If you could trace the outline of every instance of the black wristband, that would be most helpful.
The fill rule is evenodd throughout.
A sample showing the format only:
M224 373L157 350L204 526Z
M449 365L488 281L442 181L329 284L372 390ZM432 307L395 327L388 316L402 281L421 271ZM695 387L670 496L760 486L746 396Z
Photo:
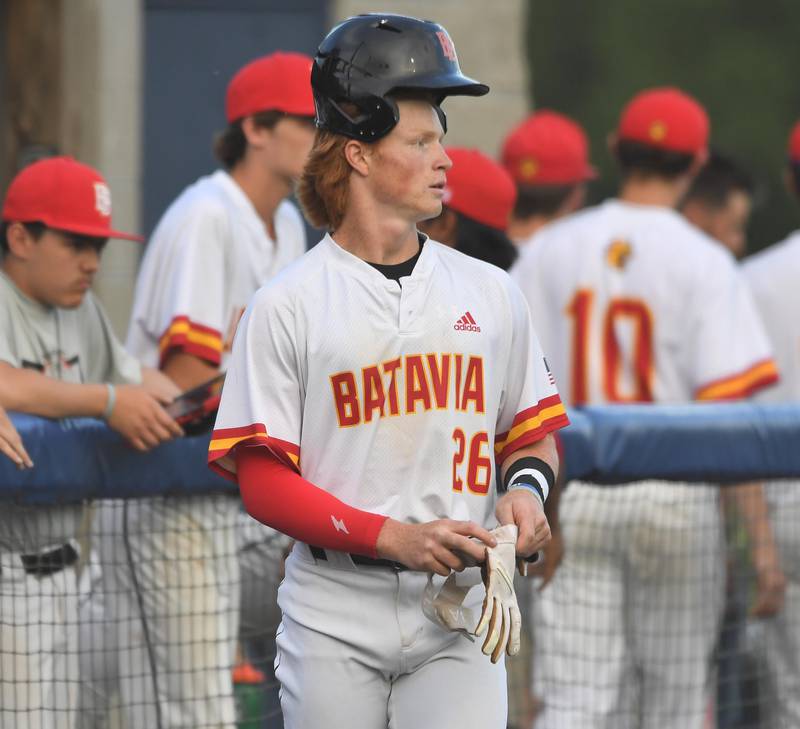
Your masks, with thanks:
M552 468L542 459L528 456L516 460L508 469L505 475L503 485L505 491L510 490L513 486L530 488L539 495L543 503L555 484L555 475Z

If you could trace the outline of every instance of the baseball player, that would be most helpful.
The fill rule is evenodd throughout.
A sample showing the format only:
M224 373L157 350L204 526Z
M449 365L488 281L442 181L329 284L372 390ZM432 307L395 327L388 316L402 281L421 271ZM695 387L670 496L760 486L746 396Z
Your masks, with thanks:
M316 104L318 133L298 191L309 221L330 231L318 245L255 296L239 327L208 458L215 468L237 481L250 514L296 539L278 595L282 615L276 663L286 727L503 727L506 713L505 673L499 662L502 650L516 651L516 608L508 568L501 584L491 579L498 562L536 551L549 537L542 506L558 465L550 432L566 423L564 408L550 379L521 294L503 271L423 237L415 224L440 214L450 162L441 144L447 121L440 105L447 95L485 95L489 88L461 74L452 40L441 25L404 16L371 14L350 18L333 29L318 48L311 79ZM453 622L498 608L488 642L474 643L426 618L421 605L429 579L463 569L468 560L486 561L487 598L478 590L449 615ZM509 492L496 500L497 484L508 484Z
M753 597L747 568L742 569L735 543L729 548L725 609L718 647L717 696L717 714L720 727L737 726L743 708L741 683L744 679L742 660L740 656L748 612L759 617L773 615L781 609L784 597L785 579L781 569L762 483L751 483L727 487L721 491L723 511L728 519L734 516L733 525L743 525L749 537L750 560L757 577L755 597ZM746 251L746 231L752 206L753 186L748 173L730 158L712 150L708 160L694 180L679 208L685 217L719 243L725 246L737 259Z
M732 159L716 151L712 151L707 162L695 178L680 206L681 211L689 221L725 246L737 258L741 258L746 252L746 230L752 208L754 189L750 175Z
M776 381L777 371L755 306L730 254L691 225L673 209L706 159L709 127L706 112L693 98L672 87L642 91L623 110L612 148L623 178L619 196L539 231L535 246L526 247L512 273L523 289L557 381L566 383L571 403L640 402L680 402L742 398ZM575 482L562 494L561 519L566 557L550 585L541 595L535 659L545 705L537 727L702 727L707 704L710 664L720 618L723 568L717 487L643 482L616 489Z
M475 149L449 147L445 150L452 163L443 197L442 213L436 219L421 222L420 230L435 240L468 255L507 270L516 258L516 250L506 234L510 215L516 196L516 189L513 181L505 170L492 159Z
M419 229L438 242L507 270L517 257L517 250L506 234L517 193L515 182L505 168L478 150L446 146L445 150L453 165L448 171L441 215L419 224ZM506 664L509 692L509 713L508 726L530 726L536 702L530 691L530 637L528 604L531 588L528 580L519 576L514 583L523 620L520 653ZM553 489L545 505L545 512L553 537L545 548L548 570L554 561L551 551L557 532L557 511L552 511L557 502L558 489ZM538 567L528 567L529 576Z
M767 484L766 490L773 530L777 543L782 567L787 580L783 611L764 622L767 658L776 691L775 726L782 728L800 725L800 668L796 659L800 653L800 538L797 527L800 516L800 484L794 480ZM782 376L778 386L765 393L761 399L774 402L800 402L800 331L794 313L800 304L797 283L800 272L800 232L795 232L783 241L745 260L743 267L744 274L753 292L775 352ZM800 121L794 127L789 137L786 182L793 196L800 199Z
M95 170L64 156L36 162L13 178L2 209L0 293L0 404L8 409L56 418L78 416L102 417L133 445L143 451L182 433L161 406L176 388L157 372L146 372L117 340L102 308L88 291L99 266L101 252L109 237L137 238L111 229L111 196L104 180ZM78 558L76 537L83 510L81 504L33 507L3 503L0 524L0 725L27 729L74 726L78 680L77 587L74 568Z
M0 406L0 452L4 454L16 464L19 469L32 468L33 464L16 429L13 424L9 419L4 409Z
M538 230L552 221L576 211L584 205L588 181L596 178L596 172L589 162L587 137L583 129L568 116L549 110L542 110L532 114L509 132L504 141L501 154L503 164L516 183L518 193L508 228L508 234L517 246L524 247L531 243Z
M276 52L245 65L230 81L226 97L227 128L217 139L215 152L223 168L188 187L165 212L149 243L138 277L127 343L130 351L171 378L184 391L226 369L234 334L244 307L258 288L305 251L305 234L299 211L286 199L300 174L313 140L313 101L309 82L311 59L303 54ZM113 505L104 511L104 556L116 568L104 571L107 606L118 633L122 704L129 726L234 728L235 722L231 675L237 640L240 588L237 543L240 500L223 495L145 499ZM253 540L264 539L265 529L243 514L254 533Z

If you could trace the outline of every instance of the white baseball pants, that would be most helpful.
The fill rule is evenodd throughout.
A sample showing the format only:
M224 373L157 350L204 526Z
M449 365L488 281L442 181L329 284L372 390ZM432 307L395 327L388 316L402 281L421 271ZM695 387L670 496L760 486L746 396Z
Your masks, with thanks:
M536 722L536 729L702 729L712 686L712 660L722 613L724 564L717 488L698 484L686 485L651 481L609 488L571 482L561 499L561 523L565 544L564 560L551 583L535 602L534 666L536 692L545 705Z
M427 575L417 572L397 572L387 567L354 567L341 552L332 554L343 559L315 562L305 545L296 544L286 564L286 577L277 594L283 615L277 638L276 675L280 682L285 729L419 729L423 727L451 727L461 729L505 729L507 702L504 662L494 665L481 653L480 644L436 626L423 615L421 603ZM484 597L480 585L475 590L478 604Z

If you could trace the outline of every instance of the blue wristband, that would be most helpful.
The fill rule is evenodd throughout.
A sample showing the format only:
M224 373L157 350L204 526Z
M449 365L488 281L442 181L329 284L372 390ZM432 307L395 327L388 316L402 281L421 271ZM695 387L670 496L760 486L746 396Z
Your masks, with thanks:
M107 394L107 403L102 415L103 419L107 421L112 416L116 400L116 390L114 385L106 382Z

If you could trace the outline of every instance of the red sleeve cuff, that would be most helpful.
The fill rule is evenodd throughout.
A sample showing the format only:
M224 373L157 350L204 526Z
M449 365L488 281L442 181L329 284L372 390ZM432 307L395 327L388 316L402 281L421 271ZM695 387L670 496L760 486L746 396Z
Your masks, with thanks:
M222 348L222 340L220 332L210 327L205 326L191 320L186 316L176 316L162 335L159 342L159 350L160 366L163 366L170 354L179 351L184 352L205 360L215 366L219 366L221 362Z

